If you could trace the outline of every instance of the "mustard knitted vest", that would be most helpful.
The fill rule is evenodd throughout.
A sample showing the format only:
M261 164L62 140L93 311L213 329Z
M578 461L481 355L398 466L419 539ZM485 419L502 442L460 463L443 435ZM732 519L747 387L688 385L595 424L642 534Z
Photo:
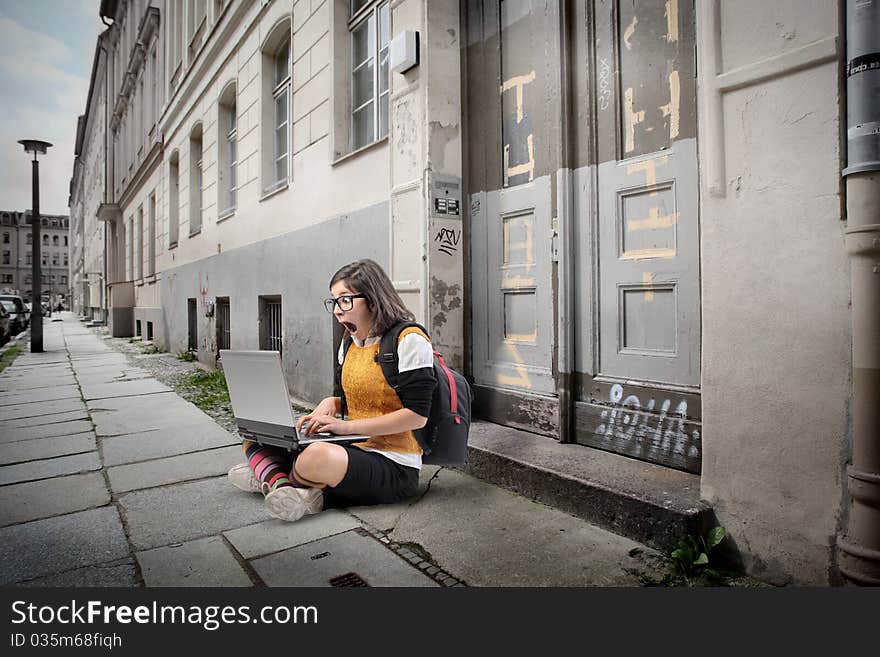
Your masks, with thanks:
M379 343L360 347L353 342L347 352L342 369L342 386L344 390L350 419L368 419L384 415L404 408L396 392L390 387L385 378L380 365L375 359L380 347ZM374 436L362 443L357 443L374 449L406 453L422 453L412 431L407 431L388 435ZM401 331L400 339L410 333L418 333L427 339L424 333L414 326Z

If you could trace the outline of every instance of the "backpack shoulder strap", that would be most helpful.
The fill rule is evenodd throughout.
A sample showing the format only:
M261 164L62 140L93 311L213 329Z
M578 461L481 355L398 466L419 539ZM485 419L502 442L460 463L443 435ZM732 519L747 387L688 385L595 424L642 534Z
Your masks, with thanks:
M342 365L337 361L336 366L334 370L336 379L335 383L337 384L341 399L341 413L344 418L347 414L347 402L344 390L342 386ZM343 339L342 345L343 357L343 362L353 342L352 337L346 333Z
M399 364L398 345L401 333L406 329L412 327L418 328L426 337L429 333L419 324L415 322L400 322L384 333L380 341L379 351L376 356L376 360L380 365L387 382L393 389L396 384L396 379L399 373L398 368Z

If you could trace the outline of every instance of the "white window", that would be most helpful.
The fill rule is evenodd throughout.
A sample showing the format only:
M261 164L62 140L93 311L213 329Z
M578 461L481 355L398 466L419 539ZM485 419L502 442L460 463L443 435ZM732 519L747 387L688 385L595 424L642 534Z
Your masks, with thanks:
M156 197L154 192L149 196L148 211L148 233L147 274L151 275L155 274L156 264L156 248L155 244L156 236Z
M387 3L370 2L365 0L351 0L350 38L351 66L350 92L351 104L351 149L355 150L384 137L388 134L389 81L388 61L389 49L389 8Z
M169 224L169 248L177 245L179 232L179 192L180 184L179 161L179 155L177 151L173 151L169 160L169 189L168 200L169 206L168 210Z
M235 84L230 84L221 96L219 110L219 169L218 204L221 216L228 215L235 209L237 200L237 124L236 88Z
M134 218L130 216L129 221L128 257L129 265L128 270L129 280L133 280L135 275L134 256L134 242L135 238L134 223Z
M290 175L290 118L291 74L290 53L291 49L290 32L290 20L286 19L276 26L262 47L262 85L263 99L261 113L262 131L262 152L261 156L262 172L262 185L264 192L270 192L286 186Z
M143 206L139 206L137 214L136 236L137 242L136 260L137 266L136 270L138 279L142 279L144 275L143 266L144 257L143 240L144 235L143 228Z
M202 224L203 200L203 158L202 125L198 123L190 135L190 175L189 179L190 187L190 218L189 231L191 237L200 232Z
M290 88L290 42L288 38L275 53L273 71L273 96L274 118L273 123L274 145L274 174L273 183L278 183L288 178L289 143L289 110Z

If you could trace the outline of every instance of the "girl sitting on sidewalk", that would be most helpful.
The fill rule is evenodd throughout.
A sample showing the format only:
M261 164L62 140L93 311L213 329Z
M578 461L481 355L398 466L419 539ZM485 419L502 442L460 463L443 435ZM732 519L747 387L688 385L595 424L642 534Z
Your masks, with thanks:
M305 434L327 431L339 435L363 434L371 436L367 441L348 445L313 443L294 456L282 448L244 441L244 451L248 461L230 468L228 477L232 484L244 491L265 493L265 509L274 517L290 521L326 508L399 502L414 494L418 483L422 452L412 432L424 426L430 413L432 395L436 380L433 369L433 348L427 336L415 326L402 331L398 343L400 382L396 391L388 385L376 357L382 335L400 322L413 320L387 275L376 262L366 259L353 262L336 272L330 282L331 298L325 300L325 306L345 328L353 342L346 355L343 341L337 358L342 370L341 381L347 404L348 421L337 417L343 410L341 397L327 397L309 414L297 420L297 428L305 426Z

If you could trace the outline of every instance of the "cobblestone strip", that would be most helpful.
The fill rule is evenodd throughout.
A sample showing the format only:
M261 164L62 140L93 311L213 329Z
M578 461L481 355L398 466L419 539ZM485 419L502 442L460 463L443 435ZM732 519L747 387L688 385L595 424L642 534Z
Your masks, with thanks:
M399 556L407 561L443 587L467 587L466 583L458 579L408 548L390 539L386 533L369 526L353 530L361 535L371 537Z

